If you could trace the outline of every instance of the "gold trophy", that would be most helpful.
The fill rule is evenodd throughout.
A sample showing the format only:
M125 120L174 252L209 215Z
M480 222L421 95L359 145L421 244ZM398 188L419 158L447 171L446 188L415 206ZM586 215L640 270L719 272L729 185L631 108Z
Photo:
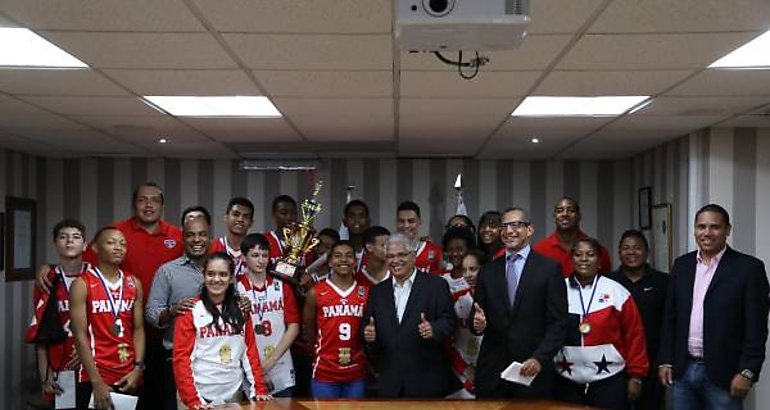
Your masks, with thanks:
M305 199L300 206L301 214L301 221L291 223L290 225L283 228L283 232L285 245L283 257L277 261L274 271L276 275L297 285L303 270L300 267L302 263L301 259L308 252L318 245L319 241L315 236L315 230L312 225L318 214L322 208L321 204L317 202L317 197L323 185L323 180L318 180L315 185L311 199Z

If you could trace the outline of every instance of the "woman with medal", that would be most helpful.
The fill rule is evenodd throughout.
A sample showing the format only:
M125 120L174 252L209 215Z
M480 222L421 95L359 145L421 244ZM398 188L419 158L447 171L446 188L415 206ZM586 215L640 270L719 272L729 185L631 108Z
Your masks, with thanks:
M442 244L445 257L451 269L441 275L448 285L452 298L454 311L458 319L458 325L451 340L447 342L446 346L453 372L462 385L460 389L450 394L447 398L470 399L475 398L473 386L474 369L482 336L477 336L472 333L467 319L474 304L471 287L464 277L463 261L470 250L475 250L475 236L469 228L457 227L450 227L443 236Z
M329 277L315 286L308 292L303 312L305 339L315 341L315 356L313 363L311 386L312 396L317 399L338 398L363 398L365 391L365 381L366 359L360 334L364 309L369 295L369 288L357 282L354 277L354 271L356 264L355 250L349 242L342 241L332 246L330 251L329 264L331 272Z
M173 356L173 366L179 394L185 405L191 410L209 409L218 404L242 401L244 391L248 400L270 400L262 375L262 370L256 345L251 318L243 313L238 304L239 298L234 285L234 263L226 253L217 252L209 256L204 273L204 285L192 309L186 311L177 318L175 325Z
M614 409L629 409L631 402L640 396L642 380L647 373L649 365L646 350L645 336L640 314L632 296L620 283L599 274L601 246L594 238L584 238L577 241L572 252L573 274L566 280L569 315L569 323L565 345L554 359L556 370L562 376L557 395L560 399L579 404Z
M135 393L141 381L144 369L145 338L142 305L143 294L141 283L135 277L119 268L126 254L127 248L126 237L115 227L104 227L97 232L91 247L98 259L98 264L75 280L71 286L69 304L76 349L82 364L76 391L77 409L87 409L93 393L93 406L97 409L108 409L113 407L109 392Z
M268 275L270 246L268 241L262 234L249 234L240 244L244 262L244 274L237 277L236 288L241 297L250 302L251 319L254 324L254 331L266 384L270 393L275 397L292 397L295 380L293 363L289 348L299 334L300 314L293 288L277 277Z

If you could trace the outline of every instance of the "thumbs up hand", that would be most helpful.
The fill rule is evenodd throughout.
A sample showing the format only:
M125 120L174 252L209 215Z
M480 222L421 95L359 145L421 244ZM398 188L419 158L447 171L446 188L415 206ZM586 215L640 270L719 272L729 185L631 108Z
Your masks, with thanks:
M487 324L485 314L482 308L477 304L479 303L474 302L473 328L475 332L479 333L484 332Z
M430 323L426 318L424 313L421 313L421 318L420 322L418 326L418 331L421 337L426 340L430 340L434 337L432 325Z
M368 324L365 326L364 331L364 335L365 341L369 343L373 343L376 339L376 334L375 321L373 315L369 320Z

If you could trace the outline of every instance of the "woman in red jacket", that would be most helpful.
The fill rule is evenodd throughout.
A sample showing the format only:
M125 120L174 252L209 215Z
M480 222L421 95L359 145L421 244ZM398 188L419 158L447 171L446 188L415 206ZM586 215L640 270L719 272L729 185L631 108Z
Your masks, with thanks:
M241 402L244 394L248 400L270 400L264 381L250 315L244 315L238 304L238 298L233 281L234 264L227 254L218 252L210 256L204 272L204 285L194 307L177 318L175 326L173 358L173 367L179 393L184 404L191 410L209 409L216 405L228 402Z
M630 403L641 394L641 381L647 373L649 365L646 353L645 335L640 315L630 294L620 283L599 274L601 247L595 239L578 239L572 253L574 272L565 281L567 288L569 321L565 345L554 359L557 371L562 377L558 395L562 400L580 404L613 409L627 409Z

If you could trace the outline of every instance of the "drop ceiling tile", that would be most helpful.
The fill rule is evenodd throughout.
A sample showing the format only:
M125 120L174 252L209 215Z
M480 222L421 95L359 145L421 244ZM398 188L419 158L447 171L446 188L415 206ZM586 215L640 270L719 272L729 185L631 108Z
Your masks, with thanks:
M300 0L232 0L224 2L216 1L194 0L195 4L218 31L227 32L256 33L391 33L393 3L389 0L316 0L312 1Z
M442 99L402 98L400 101L399 116L403 118L411 117L420 118L430 118L436 116L484 116L490 118L496 119L500 121L511 113L520 100L516 98L486 99Z
M0 91L17 95L51 95L74 96L126 96L130 94L94 71L84 69L36 70L4 68L0 70Z
M0 95L0 122L2 122L5 118L28 115L47 115L46 112L22 100L19 100L8 96Z
M335 98L368 97L391 97L393 94L392 87L393 76L391 71L337 71L333 72L317 71L255 71L255 76L265 88L267 93L274 98L282 97Z
M567 44L571 36L565 35L532 35L527 37L519 48L512 50L480 52L480 56L487 56L491 60L488 65L481 67L481 72L521 70L540 70L545 69ZM432 53L413 53L401 51L401 71L446 71L457 72L457 68L443 63ZM458 53L444 53L444 56L453 60L458 60ZM476 55L469 53L463 53L463 61L468 61Z
M69 115L125 115L129 116L136 115L151 115L158 112L137 98L117 97L64 97L42 96L28 96L22 98L26 101L60 114Z
M723 32L767 30L770 17L770 3L763 0L734 0L727 3L721 0L680 0L676 1L660 0L614 0L589 29L589 33L644 33L667 32L671 33L698 32Z
M460 77L457 72L401 72L401 97L442 98L480 98L513 97L526 95L540 74L539 72L527 71L525 72L481 72L474 80L466 80Z
M135 141L139 143L150 143L154 144L161 138L166 138L172 142L193 143L211 141L210 138L172 117L159 114L152 116L72 116L75 120L127 141Z
M28 153L35 155L41 155L50 154L56 151L53 146L45 143L45 141L38 141L23 137L6 133L0 131L0 148L5 149Z
M163 145L146 143L141 144L149 151L161 157L174 158L195 158L217 159L238 158L237 154L223 144L209 141L202 141L200 142L183 142L171 143Z
M729 52L756 36L757 32L737 32L739 33L659 34L618 35L584 35L555 68L567 70L636 70L659 69L659 70L704 68Z
M721 116L741 113L756 107L770 103L770 96L766 97L661 97L657 98L648 106L634 114L643 116L647 115L704 116Z
M284 115L294 123L305 137L310 141L348 142L381 141L392 140L394 132L393 103L391 99L384 98L374 99L290 99L276 99L276 104Z
M471 117L466 116L456 117L443 116L428 119L406 118L400 118L400 131L398 143L399 155L410 156L428 155L433 156L456 156L469 157L474 155L484 141L498 124L499 120L489 118Z
M101 153L120 154L146 155L147 151L138 146L113 138L99 131L91 130L69 130L65 131L55 131L33 132L26 134L28 137L38 140L43 140L60 149L65 151L76 152L92 155L97 155Z
M12 132L48 130L81 130L86 128L64 117L56 115L45 113L35 114L14 115L4 116L0 115L0 129Z
M627 158L688 134L680 130L656 130L614 131L606 130L579 142L559 154L558 159L616 159Z
M250 95L263 95L243 71L239 70L105 70L105 74L117 81L138 95L189 95L212 96Z
M530 9L532 21L530 28L530 33L536 34L547 33L564 33L571 34L578 30L588 19L602 7L605 2L604 0L569 1L561 0L539 0L530 2Z
M770 70L725 70L709 69L698 74L684 83L668 92L665 96L734 96L738 97L747 96L770 96Z
M743 115L731 119L719 124L720 127L746 127L765 128L770 129L770 115Z
M284 119L280 118L184 118L183 122L207 135L216 141L225 143L236 142L297 142L302 141L301 136L294 131Z
M694 115L689 116L657 115L640 115L636 114L626 116L608 125L602 132L614 133L616 131L651 131L656 132L679 131L685 133L707 127L728 117L728 115L698 116Z
M693 70L661 70L659 71L552 71L538 86L532 94L540 96L590 96L613 95L656 95L671 86L692 74Z
M574 117L544 118L510 117L494 136L492 141L500 143L529 146L531 138L538 137L545 146L553 142L561 144L587 135L607 124L615 119L610 117Z
M42 31L40 34L90 66L100 68L167 69L232 69L238 67L209 33L137 33L87 32L64 32Z
M85 1L81 0L59 1L33 0L3 0L2 11L27 27L33 29L59 30L99 31L205 31L204 27L187 8L182 0L134 0L130 1L116 0Z
M226 41L247 67L255 69L320 70L391 70L393 63L391 35L290 35L222 34Z

